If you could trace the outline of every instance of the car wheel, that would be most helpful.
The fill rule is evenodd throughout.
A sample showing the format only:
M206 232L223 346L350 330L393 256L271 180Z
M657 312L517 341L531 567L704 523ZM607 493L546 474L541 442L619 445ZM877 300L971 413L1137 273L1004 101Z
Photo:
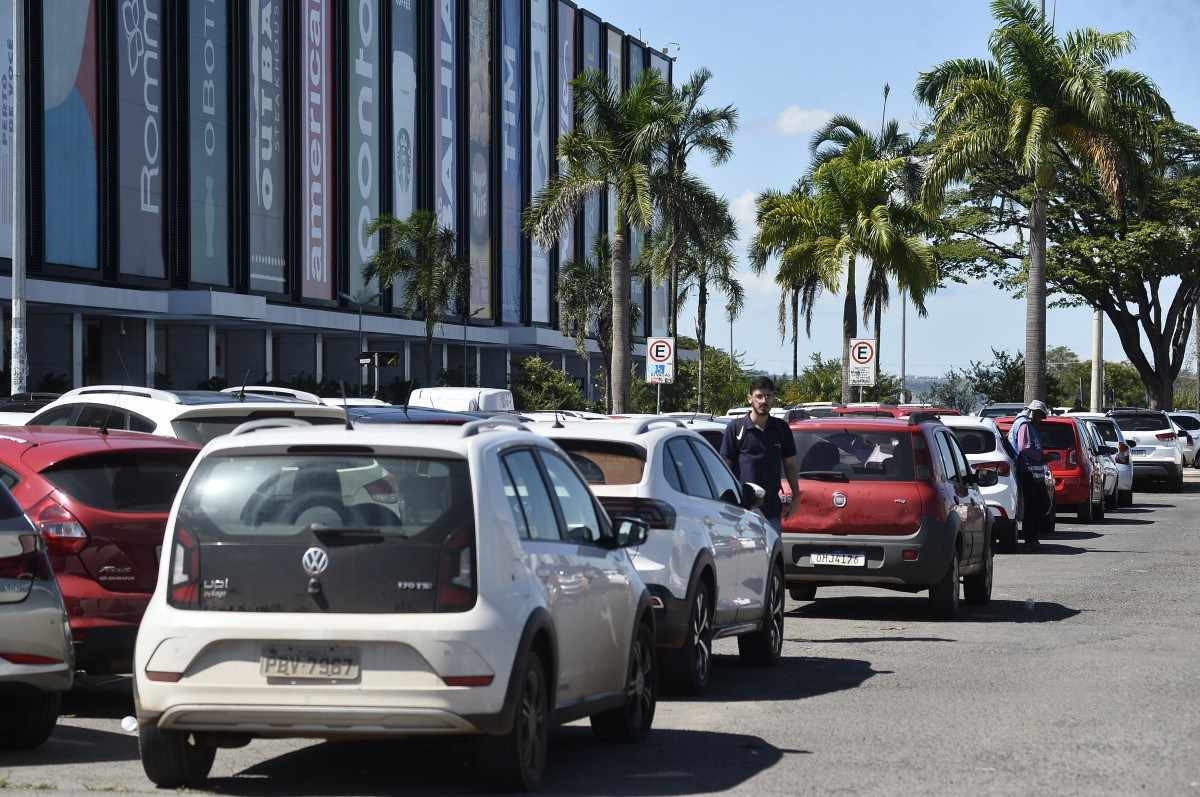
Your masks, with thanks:
M549 717L549 688L544 664L539 656L531 652L527 657L516 698L516 708L512 727L507 734L485 738L482 751L484 767L496 785L516 791L532 791L540 788L547 756Z
M1076 512L1078 521L1082 523L1091 523L1094 519L1094 506L1089 497L1088 500L1077 505Z
M963 589L965 602L972 605L985 605L990 602L993 582L994 558L992 546L985 543L983 569L976 573L963 577Z
M210 745L200 745L191 732L162 730L151 723L139 727L139 742L140 756L145 774L155 785L164 788L197 787L205 781L214 763L216 748Z
M1118 506L1119 497L1118 490L1114 489L1110 496L1106 496L1104 501L1106 509L1116 509Z
M625 691L625 702L621 707L591 716L590 720L594 734L605 741L632 743L640 741L650 730L656 709L658 688L654 633L648 625L640 623L631 648Z
M33 694L7 698L5 710L0 718L0 749L31 749L39 746L47 740L55 728L61 705L61 694L56 692L38 692Z
M1102 494L1101 500L1096 503L1093 508L1093 518L1095 522L1100 522L1104 520L1106 504Z
M685 695L694 696L702 694L707 686L711 669L713 627L712 600L708 585L702 582L697 587L691 605L683 648L671 652L667 663L670 674L670 684Z
M792 599L798 601L810 601L815 600L817 589L815 585L800 584L802 585L793 586L789 588L789 594Z
M957 614L960 596L960 569L959 554L956 549L943 578L929 589L929 602L931 612L935 619L944 620L953 620Z
M1133 490L1127 490L1125 491L1118 491L1118 507L1129 507L1133 505Z
M1002 553L1016 553L1018 544L1018 529L1016 520L997 521L997 536L998 542L996 550Z
M1169 489L1173 492L1181 492L1184 488L1184 482L1182 468L1175 468L1171 474L1169 480Z
M773 666L781 659L782 651L784 620L784 576L782 566L776 563L772 567L767 589L761 628L757 631L738 636L739 655L742 661L749 664L761 666Z

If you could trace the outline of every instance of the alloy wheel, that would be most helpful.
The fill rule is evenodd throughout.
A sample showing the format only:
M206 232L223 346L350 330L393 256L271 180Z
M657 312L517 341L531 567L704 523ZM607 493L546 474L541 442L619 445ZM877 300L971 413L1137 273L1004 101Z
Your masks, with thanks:
M546 696L540 673L531 668L527 674L521 702L517 728L518 738L518 749L523 769L527 772L539 772L545 760L545 751L544 747L546 735L544 728L546 712Z
M691 630L696 682L702 684L707 681L711 664L711 620L706 591L703 587L696 591L693 622Z
M768 603L769 611L767 618L767 633L770 650L777 652L782 650L784 615L784 600L783 581L778 569L773 568L771 579Z
M628 683L626 688L627 702L631 728L642 728L655 709L654 657L645 633L639 633L635 639Z

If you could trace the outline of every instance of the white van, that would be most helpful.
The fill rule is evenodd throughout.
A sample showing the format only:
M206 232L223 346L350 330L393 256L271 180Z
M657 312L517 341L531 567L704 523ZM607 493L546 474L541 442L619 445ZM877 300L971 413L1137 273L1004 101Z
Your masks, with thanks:
M413 389L408 400L408 407L427 407L444 410L455 411L515 412L515 404L511 391L507 389L463 387L432 387Z

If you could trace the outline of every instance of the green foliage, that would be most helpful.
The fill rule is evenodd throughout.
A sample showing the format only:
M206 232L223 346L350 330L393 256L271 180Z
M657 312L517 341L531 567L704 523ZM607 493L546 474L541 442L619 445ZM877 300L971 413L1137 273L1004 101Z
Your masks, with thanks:
M749 381L743 372L740 362L731 362L728 352L712 347L706 349L703 406L705 412L722 413L730 407L744 404ZM697 408L698 372L698 362L679 358L676 368L676 381L672 384L662 386L662 412L692 411ZM644 382L644 373L635 368L631 385L630 412L651 413L656 411L656 386Z
M1025 367L1024 356L1020 351L1012 355L1006 351L992 348L993 360L988 363L973 361L964 371L965 376L974 391L985 400L992 402L1018 402L1023 400L1025 377Z
M979 403L979 399L971 381L964 370L951 369L943 378L935 382L930 393L920 398L928 402L938 406L957 409L961 412L966 413L972 412Z
M581 410L585 408L585 402L579 386L575 381L550 362L537 356L532 356L520 361L517 367L518 373L512 388L517 408L523 411L570 410Z
M841 400L841 364L839 360L829 359L822 359L819 353L813 352L808 365L801 369L796 379L788 381L781 386L779 392L782 400L788 405L792 405L806 402L835 401Z

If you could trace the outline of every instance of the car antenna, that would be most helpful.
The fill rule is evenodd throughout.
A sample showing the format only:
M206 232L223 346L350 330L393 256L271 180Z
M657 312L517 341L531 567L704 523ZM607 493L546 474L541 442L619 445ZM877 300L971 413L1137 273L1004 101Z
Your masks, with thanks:
M339 384L341 392L341 396L343 401L343 407L345 419L345 429L348 430L353 431L354 429L348 409L348 403L344 380L339 380Z
M246 387L251 370L249 367L245 372L240 390L238 394L240 402L245 403L245 395Z
M560 411L557 407L554 411L555 421L552 428L558 429L565 428L561 420L560 415Z

